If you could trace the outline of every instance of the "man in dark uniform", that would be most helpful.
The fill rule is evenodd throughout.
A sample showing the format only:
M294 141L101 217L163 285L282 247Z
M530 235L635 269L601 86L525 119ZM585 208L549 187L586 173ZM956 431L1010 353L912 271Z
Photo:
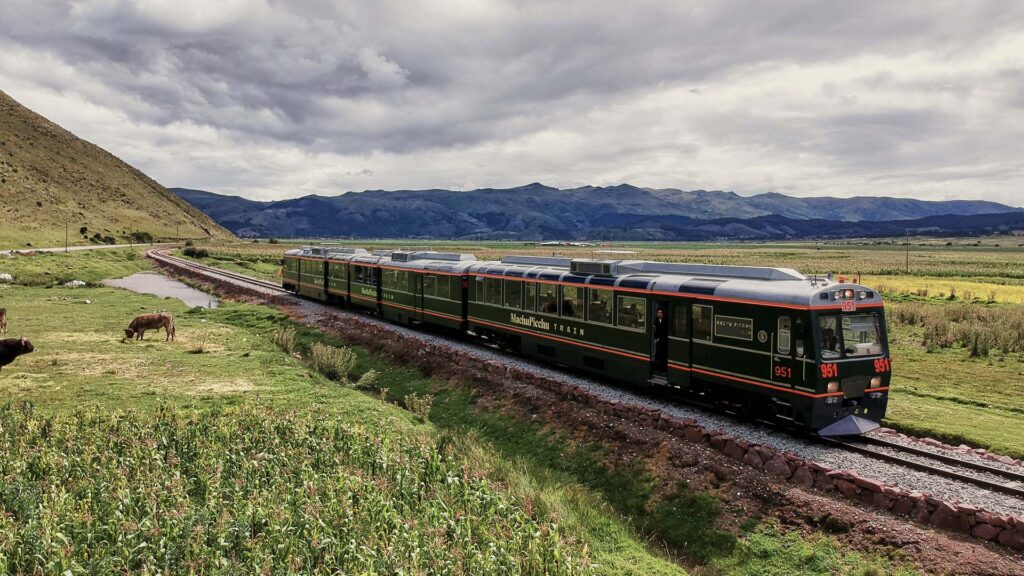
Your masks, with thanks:
M654 344L655 348L654 361L654 369L658 372L667 372L667 368L669 325L664 308L657 308L656 315L654 321Z

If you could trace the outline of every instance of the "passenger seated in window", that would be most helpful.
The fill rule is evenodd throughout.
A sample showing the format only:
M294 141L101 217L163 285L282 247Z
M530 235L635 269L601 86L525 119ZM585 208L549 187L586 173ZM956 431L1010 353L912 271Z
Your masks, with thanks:
M838 348L839 344L838 340L833 329L829 328L823 328L821 331L821 342L822 358L835 358L840 356Z
M574 306L572 298L566 298L563 300L562 311L562 315L570 317L574 316Z
M542 313L557 314L557 301L552 291L547 291L544 296L542 300L543 303L541 309Z
M599 295L595 293L592 301L590 305L590 320L594 322L605 323L609 323L610 317L607 302L599 297Z

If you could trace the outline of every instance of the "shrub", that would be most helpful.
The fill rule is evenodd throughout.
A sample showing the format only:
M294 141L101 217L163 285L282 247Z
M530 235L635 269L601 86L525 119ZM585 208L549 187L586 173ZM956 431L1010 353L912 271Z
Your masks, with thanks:
M186 240L185 245L187 247L195 246L193 240L189 239L190 240Z
M272 337L273 340L276 345L287 353L292 354L296 348L296 331L293 327L285 326L280 326L274 333Z
M312 367L327 378L347 385L349 374L357 361L357 357L354 351L347 347L339 348L315 342L310 348L309 359Z
M430 412L432 407L433 395L428 394L420 397L417 393L412 393L405 396L403 400L406 408L408 410L421 421L426 422L429 418Z
M209 251L205 248L197 248L193 246L186 246L182 251L183 255L187 257L195 258L200 259L209 257Z

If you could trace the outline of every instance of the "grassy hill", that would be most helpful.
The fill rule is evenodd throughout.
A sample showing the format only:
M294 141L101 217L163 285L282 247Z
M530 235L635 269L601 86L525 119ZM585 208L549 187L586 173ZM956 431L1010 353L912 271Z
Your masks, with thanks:
M23 247L30 242L35 246L63 245L67 224L71 244L97 242L126 243L131 232L147 234L156 239L173 239L178 233L183 238L230 238L232 234L147 176L104 150L81 139L21 105L0 90L0 247Z

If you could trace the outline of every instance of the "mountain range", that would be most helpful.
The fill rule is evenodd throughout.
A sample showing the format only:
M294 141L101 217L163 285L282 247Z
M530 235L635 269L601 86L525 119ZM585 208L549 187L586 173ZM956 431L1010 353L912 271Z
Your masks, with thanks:
M70 244L123 243L132 235L138 242L145 239L200 238L232 238L231 234L204 214L138 170L97 146L78 138L73 134L20 104L0 90L0 247L51 246L64 244L66 231Z
M322 237L559 240L663 240L760 239L902 235L908 231L917 234L980 234L1024 229L1023 209L986 201L930 201L885 197L832 198L828 197L797 198L773 192L745 197L732 192L641 188L625 184L615 186L560 189L537 183L513 188L463 191L439 190L364 191L332 196L313 195L286 200L263 202L184 188L169 189L241 237Z

